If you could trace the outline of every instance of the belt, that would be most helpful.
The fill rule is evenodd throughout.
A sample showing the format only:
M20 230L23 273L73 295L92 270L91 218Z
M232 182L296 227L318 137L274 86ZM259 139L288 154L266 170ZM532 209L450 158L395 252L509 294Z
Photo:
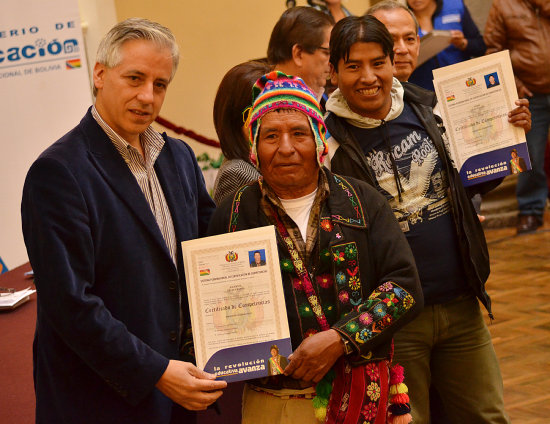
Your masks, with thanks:
M310 391L306 393L295 393L301 391L289 389L276 390L272 390L266 389L252 385L253 384L248 384L249 388L257 392L270 396L274 396L278 398L283 400L294 399L313 399L316 395L316 394L312 387L311 389L305 389Z

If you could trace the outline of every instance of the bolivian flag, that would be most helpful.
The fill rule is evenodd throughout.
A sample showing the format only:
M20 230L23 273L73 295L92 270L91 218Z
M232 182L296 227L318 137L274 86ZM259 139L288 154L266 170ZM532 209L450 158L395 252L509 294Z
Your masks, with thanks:
M66 69L72 69L81 68L81 60L79 59L72 59L66 61Z
M205 276L210 275L210 270L208 269L200 269L200 276Z

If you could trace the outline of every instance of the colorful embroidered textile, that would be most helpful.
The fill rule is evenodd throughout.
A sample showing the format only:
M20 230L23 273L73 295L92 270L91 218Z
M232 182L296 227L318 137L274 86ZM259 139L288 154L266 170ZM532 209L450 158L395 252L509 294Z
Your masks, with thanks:
M277 231L283 240L284 244L290 255L295 271L298 275L302 289L305 293L310 307L313 312L321 330L324 331L331 329L329 325L318 297L305 264L291 239L287 230L276 212L269 206L271 218L275 220L276 228Z
M327 409L326 423L335 424L386 424L389 390L389 360L384 360L370 363L357 367L351 367L345 359L341 358L335 365L336 376L333 383L333 388Z
M328 403L328 409L324 408L328 398L321 395L321 390L317 389L318 394L314 400L315 415L319 420L329 424L351 423L366 424L382 424L386 422L389 387L388 360L373 362L352 367L345 358L341 358L334 367L336 374ZM285 227L275 211L271 210L270 215L275 221L277 231L283 240L288 251L303 289L306 294L308 302L322 331L326 331L330 329L317 295L311 281L310 276ZM352 262L356 265L357 249L355 242L350 242L343 250L348 257L352 258ZM354 266L351 278L358 283L353 289L360 290L358 271L358 266ZM386 304L398 303L393 295L384 298ZM392 287L392 283L386 283L378 288L383 291L389 291ZM391 324L391 320L380 319L377 323L382 326ZM374 292L368 300L375 299L380 293ZM371 315L365 313L369 318L369 323L373 321ZM353 326L353 332L357 329ZM359 294L359 304L361 299Z

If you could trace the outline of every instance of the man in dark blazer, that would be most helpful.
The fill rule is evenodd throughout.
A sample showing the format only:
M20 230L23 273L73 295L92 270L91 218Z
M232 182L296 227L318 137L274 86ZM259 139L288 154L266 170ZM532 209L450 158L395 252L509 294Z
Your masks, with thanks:
M214 208L192 150L185 143L154 131L150 125L159 113L166 91L178 65L178 47L172 34L167 28L147 20L133 18L117 24L101 42L93 75L96 101L78 125L44 152L30 168L24 187L22 205L23 232L38 291L38 315L33 349L37 423L169 423L177 411L181 422L195 422L195 414L187 411L204 409L218 398L226 384L191 364L193 350L180 241L203 236Z

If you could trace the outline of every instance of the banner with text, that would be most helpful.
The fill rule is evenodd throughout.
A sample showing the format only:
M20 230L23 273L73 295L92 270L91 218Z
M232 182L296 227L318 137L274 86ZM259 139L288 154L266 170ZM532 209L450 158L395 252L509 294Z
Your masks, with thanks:
M92 100L78 5L78 0L3 0L0 16L0 90L2 97L0 104L0 123L1 127L0 148L2 163L0 174L2 205L0 209L0 254L11 269L27 260L21 232L20 215L20 205L23 183L28 168L41 152L79 122Z

